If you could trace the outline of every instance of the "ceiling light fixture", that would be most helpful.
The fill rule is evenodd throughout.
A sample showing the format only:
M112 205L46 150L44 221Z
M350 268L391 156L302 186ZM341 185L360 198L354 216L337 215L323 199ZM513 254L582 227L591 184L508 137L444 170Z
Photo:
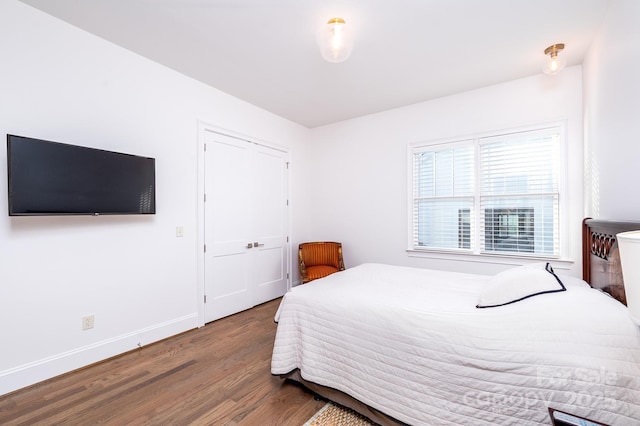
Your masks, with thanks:
M329 62L338 63L345 61L351 54L353 46L353 34L342 18L337 17L330 19L317 33L316 38L323 58Z
M559 56L559 52L564 49L565 45L562 43L558 43L560 44L555 44L548 47L544 50L545 55L548 55L549 57L546 61L543 67L543 71L545 74L549 74L553 75L556 74L564 68L566 64L566 58Z

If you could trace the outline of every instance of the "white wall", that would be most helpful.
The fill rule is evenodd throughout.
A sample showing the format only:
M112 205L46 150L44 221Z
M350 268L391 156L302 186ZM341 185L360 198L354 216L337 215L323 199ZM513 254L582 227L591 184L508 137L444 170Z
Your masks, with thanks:
M586 206L587 215L595 218L617 220L640 220L640 199L635 188L640 180L640 109L640 3L636 0L612 0L605 19L589 51L584 64L584 111L586 162L585 166Z
M113 355L197 326L197 144L199 120L290 148L293 162L292 214L295 232L302 234L305 223L295 219L297 206L304 206L304 190L294 164L307 156L304 151L310 136L308 130L202 84L91 35L14 0L0 1L0 136L9 133L135 154L156 157L157 191L157 215L150 216L74 217L8 217L6 201L0 203L0 394ZM0 200L7 200L6 153L0 148ZM95 314L95 329L81 332L81 316ZM176 239L175 226L184 226L185 237Z
M581 67L569 67L557 76L539 75L318 128L313 129L312 155L315 161L308 168L313 196L310 209L311 239L343 241L346 266L352 266L365 262L378 262L489 274L504 269L505 265L409 257L406 251L408 245L407 166L407 143L436 140L512 128L558 120L566 120L568 127L568 165L571 178L568 193L569 202L568 257L575 262L560 265L576 275L581 275L580 227L583 211L582 174L582 126Z
M292 156L292 251L301 240L342 240L347 267L368 261L492 274L505 265L418 258L407 256L407 143L460 136L566 119L569 139L569 258L576 262L567 266L573 274L580 275L580 221L583 215L582 168L582 67L570 67L556 77L540 75L310 130L296 125L140 57L16 1L4 0L0 5L0 135L10 133L156 157L158 214L151 217L80 217L8 218L5 203L0 203L0 325L0 394L17 388L195 326L197 322L197 133L199 120L290 148ZM622 195L628 180L639 177L631 164L619 167L620 150L638 154L638 126L631 121L638 105L638 31L630 17L639 15L637 2L615 0L585 66L585 114L590 148L604 158L596 171L607 170L607 179L600 178L594 194L605 185L610 198L588 197L605 201L611 218L623 219L619 212L637 220L638 201ZM0 149L0 199L6 199L6 150ZM96 329L81 332L80 318L90 313L96 316ZM623 45L613 53L614 63L608 64L612 40ZM175 238L176 225L185 226L185 237Z

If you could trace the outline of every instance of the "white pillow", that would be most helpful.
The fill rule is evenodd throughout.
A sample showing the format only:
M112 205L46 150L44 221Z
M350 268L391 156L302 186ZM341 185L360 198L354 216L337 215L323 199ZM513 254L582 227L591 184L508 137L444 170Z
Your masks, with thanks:
M538 295L566 291L565 287L561 281L554 272L550 264L541 263L521 266L501 272L492 277L489 287L480 295L479 301L476 307L481 308L497 307L513 303Z

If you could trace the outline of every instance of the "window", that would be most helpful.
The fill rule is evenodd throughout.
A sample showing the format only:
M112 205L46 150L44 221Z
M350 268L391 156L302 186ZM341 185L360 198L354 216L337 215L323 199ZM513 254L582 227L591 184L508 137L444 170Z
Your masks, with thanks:
M431 145L413 145L411 149L412 215L411 240L413 250L442 250L474 254L507 254L525 256L559 257L560 245L559 236L561 163L561 126L551 127Z
M500 208L498 209L485 209L485 249L489 251L522 252L533 253L534 221L534 208L518 208L512 209Z

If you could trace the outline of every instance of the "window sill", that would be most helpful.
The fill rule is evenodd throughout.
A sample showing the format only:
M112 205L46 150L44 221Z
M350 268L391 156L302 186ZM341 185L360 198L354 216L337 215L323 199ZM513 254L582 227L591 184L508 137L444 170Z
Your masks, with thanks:
M553 257L533 256L502 255L490 254L481 254L463 253L444 251L407 249L406 251L409 257L413 257L434 259L460 261L513 266L518 266L531 263L546 262L550 262L555 269L564 270L570 270L575 261L570 259L557 258Z

